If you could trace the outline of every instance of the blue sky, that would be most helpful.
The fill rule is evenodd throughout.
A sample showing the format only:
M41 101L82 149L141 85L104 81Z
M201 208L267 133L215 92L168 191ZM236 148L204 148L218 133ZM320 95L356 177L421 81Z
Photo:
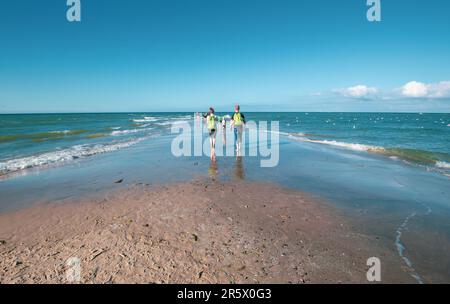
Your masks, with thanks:
M0 113L27 112L201 111L213 104L217 110L230 110L235 103L240 103L246 111L390 111L450 112L450 0L382 0L382 22L371 23L366 20L366 0L295 0L291 1L277 0L82 0L82 22L70 24L66 19L66 0L27 1L4 0L0 5Z

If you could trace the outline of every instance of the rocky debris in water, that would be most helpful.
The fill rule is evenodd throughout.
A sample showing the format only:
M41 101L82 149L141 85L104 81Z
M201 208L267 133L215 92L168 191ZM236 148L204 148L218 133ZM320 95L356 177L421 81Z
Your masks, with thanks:
M123 179L121 179L114 182L117 184L124 182L123 181Z

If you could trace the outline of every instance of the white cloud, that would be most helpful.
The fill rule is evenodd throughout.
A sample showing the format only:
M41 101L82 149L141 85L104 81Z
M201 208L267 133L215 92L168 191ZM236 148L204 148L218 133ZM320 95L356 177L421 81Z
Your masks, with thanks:
M437 99L450 100L450 80L433 83L426 83L418 81L411 81L396 89L386 90L384 91L377 88L362 84L340 89L335 89L331 91L319 93L310 94L310 96L321 97L331 97L328 93L337 94L348 98L364 100L392 101L404 99L417 99L418 101L422 99Z
M401 91L402 95L406 97L412 97L417 98L422 97L426 97L428 93L428 89L426 84L420 82L414 81L410 81L412 82L409 82L403 86L402 85Z
M407 83L403 86L400 89L402 96L406 97L419 98L441 98L450 97L450 81L442 81L438 83L431 83L429 84L416 81L412 81Z
M378 93L378 89L374 87L370 87L365 85L357 85L355 86L339 90L337 91L344 96L354 98L367 98L374 95Z

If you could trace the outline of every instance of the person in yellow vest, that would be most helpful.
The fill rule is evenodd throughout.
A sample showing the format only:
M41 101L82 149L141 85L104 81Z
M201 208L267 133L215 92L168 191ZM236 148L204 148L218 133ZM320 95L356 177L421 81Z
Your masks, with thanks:
M216 122L220 120L219 116L215 116L215 112L213 107L210 107L209 112L205 114L203 114L203 116L206 120L207 127L209 132L210 140L211 150L215 149L216 137L217 130L216 123Z
M236 151L239 152L241 151L242 137L243 132L245 124L245 118L244 114L240 112L240 106L236 104L234 113L231 116L231 127L232 131L234 128L234 135L235 139Z

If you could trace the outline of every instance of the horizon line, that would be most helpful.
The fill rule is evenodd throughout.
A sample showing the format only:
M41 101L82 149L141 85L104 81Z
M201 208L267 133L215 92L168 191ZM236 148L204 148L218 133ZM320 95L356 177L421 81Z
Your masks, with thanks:
M10 112L0 113L0 115L35 115L64 114L129 114L152 113L202 113L205 111L113 111L109 112L109 111L78 112L73 112ZM242 111L248 113L381 113L404 114L450 114L450 112L439 112L417 111L354 111ZM215 111L221 113L231 112L233 111Z

